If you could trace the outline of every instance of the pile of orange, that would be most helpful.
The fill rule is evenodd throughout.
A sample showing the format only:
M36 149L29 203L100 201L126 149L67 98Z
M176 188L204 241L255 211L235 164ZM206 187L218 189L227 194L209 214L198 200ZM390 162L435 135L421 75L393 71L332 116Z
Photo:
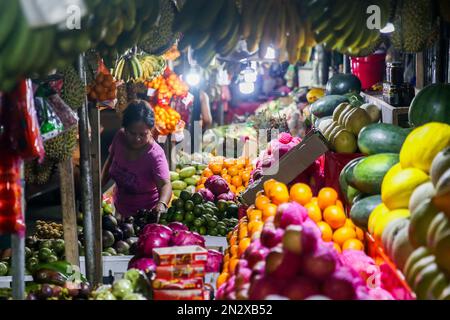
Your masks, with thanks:
M308 210L308 214L311 219L317 223L322 233L322 239L327 242L332 241L336 249L340 252L347 249L364 250L364 234L363 230L357 227L352 223L351 219L347 218L342 202L338 198L338 193L333 189L328 187L321 189L316 197L311 197L306 201L310 194L308 185L303 184L296 184L290 190L296 188L298 194L303 194L307 193L308 197L304 197L300 203Z
M184 97L187 95L189 88L186 83L183 82L173 71L166 67L164 74L160 76L155 78L151 81L146 83L147 87L153 89L157 91L157 97L159 101L164 101L168 104L172 98L176 96L180 97Z
M87 86L87 91L88 97L90 101L101 101L114 100L117 95L117 89L115 80L111 74L105 74L100 71L96 77L94 82Z
M228 159L221 157L217 157L210 161L209 165L203 172L200 180L197 186L197 189L201 189L204 188L204 184L209 177L213 175L218 175L222 177L228 184L231 191L236 194L240 194L245 190L248 185L253 167L248 158Z
M172 108L158 105L154 107L155 116L156 128L161 135L166 135L175 132L180 121L181 117L179 113Z

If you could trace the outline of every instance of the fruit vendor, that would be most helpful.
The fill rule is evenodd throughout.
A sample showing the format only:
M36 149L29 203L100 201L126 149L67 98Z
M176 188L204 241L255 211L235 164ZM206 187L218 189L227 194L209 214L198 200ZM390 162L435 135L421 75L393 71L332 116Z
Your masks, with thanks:
M149 104L143 100L135 100L129 104L123 114L122 129L117 132L110 147L110 153L102 172L102 186L106 185L111 178L115 182L114 193L114 204L119 215L126 217L134 215L141 209L154 210L158 213L158 218L166 210L171 197L172 191L170 180L169 167L164 151L153 138L152 131L154 124L154 114Z

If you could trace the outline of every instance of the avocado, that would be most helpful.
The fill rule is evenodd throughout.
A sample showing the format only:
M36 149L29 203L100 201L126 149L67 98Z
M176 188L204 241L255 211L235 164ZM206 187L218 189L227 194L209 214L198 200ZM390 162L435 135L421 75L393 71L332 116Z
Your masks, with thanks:
M201 194L199 193L194 193L192 196L191 200L195 203L194 204L198 205L202 203L203 203L203 198Z
M229 205L227 209L227 214L225 215L229 218L236 218L237 220L238 216L239 209L238 206L235 204L231 204L233 205Z
M191 200L192 194L185 190L182 190L180 194L180 197L178 197L184 201L186 201Z
M110 247L114 244L115 241L114 236L110 231L104 230L102 232L102 237L103 247L104 249Z
M195 217L198 217L202 215L203 213L204 207L201 205L196 205L193 210L193 213Z
M183 209L184 207L184 201L180 198L178 199L176 199L173 204L174 204L174 206L178 209Z
M226 212L226 211L228 208L228 203L224 200L219 200L217 203L217 207L220 212Z
M193 211L195 205L193 201L191 200L187 200L184 205L185 212L186 211Z
M102 218L102 228L105 230L113 232L117 227L118 225L118 223L115 217L111 215L104 215Z

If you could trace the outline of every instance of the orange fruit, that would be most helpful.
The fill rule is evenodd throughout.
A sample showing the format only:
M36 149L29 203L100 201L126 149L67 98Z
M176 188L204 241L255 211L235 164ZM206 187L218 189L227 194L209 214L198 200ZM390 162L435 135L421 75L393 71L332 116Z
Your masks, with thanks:
M325 187L319 191L318 197L318 201L319 207L323 210L328 207L336 204L337 199L338 201L338 196L337 192L333 189L328 187Z
M345 213L345 209L342 202L343 201L337 200L336 203L337 206L340 207Z
M235 165L236 164L236 160L234 159L225 159L224 162L224 167L228 169L229 168Z
M239 186L236 190L237 195L238 194L243 192L247 189L243 186Z
M232 246L236 244L237 244L237 237L236 235L232 235L229 240L230 247L231 246Z
M260 209L258 210L262 210L264 209L266 205L270 203L270 199L266 196L261 194L256 197L255 204L256 208Z
M238 256L241 257L247 248L250 244L251 243L251 239L249 238L245 238L239 241L238 250Z
M239 168L238 170L237 166L232 166L228 168L228 174L233 177L234 176L238 175L239 173Z
M204 184L201 184L196 187L197 190L204 189L205 189L205 188Z
M230 257L229 253L227 253L224 255L223 261L225 264L228 260L229 262Z
M222 177L229 185L231 182L231 176L227 174L223 174Z
M246 224L241 228L239 228L239 242L243 239L248 237L249 235L247 224Z
M228 172L226 168L223 168L221 172L221 174L222 176L227 174Z
M230 263L232 259L233 260L234 257L237 257L238 253L238 245L235 244L235 245L230 246L230 250L231 256Z
M238 169L238 170L242 170L246 165L247 163L245 159L241 158L239 158L238 160L237 158L236 165Z
M230 184L229 187L231 192L235 193L236 195L236 187L234 185Z
M244 171L242 174L242 178L243 182L247 183L250 179L250 172L248 171Z
M344 226L347 227L351 228L356 229L356 227L353 223L351 219L347 218L345 223Z
M365 234L363 230L361 228L357 227L356 228L356 235L358 240L363 241L365 238Z
M333 229L337 229L345 225L347 219L345 214L343 210L337 206L336 205L332 205L332 206L327 207L323 213L323 218Z
M223 167L222 169L222 164L220 163L210 163L209 166L210 170L211 168L212 173L216 175L220 175L222 171Z
M236 267L239 261L240 260L236 257L231 259L230 258L229 267L229 272L230 274L234 274Z
M341 248L337 243L333 242L333 245L337 252L338 251L340 253L342 253L342 249Z
M221 286L228 280L229 274L225 272L221 273L217 279L216 283L216 287L219 288Z
M270 203L268 203L264 208L262 211L262 215L263 221L267 221L265 220L270 217L274 217L276 215L277 211L277 205Z
M234 175L236 176L232 176L231 181L231 182L235 187L239 187L242 186L242 178L238 175Z
M341 246L347 241L347 240L356 238L356 233L354 229L346 227L341 227L334 232L333 237L333 241L337 243Z
M249 222L248 227L250 234L252 235L256 232L260 232L262 229L264 225L264 222L256 220L254 221Z
M253 210L249 212L247 212L247 215L250 222L253 221L261 221L262 219L262 211L260 210Z
M305 205L305 209L306 208L308 212L308 216L316 223L322 220L322 213L318 205L313 203L309 203Z
M323 221L319 221L317 224L322 234L322 240L326 242L330 242L332 239L333 233L332 229L327 223Z
M203 176L207 178L213 175L213 173L211 169L209 168L205 168L202 174Z
M318 204L318 198L317 197L313 197L313 199L312 197L310 202L313 203Z
M291 187L290 192L290 199L297 202L302 205L305 205L310 202L312 197L312 193L311 188L307 185L303 183L296 183Z
M270 191L272 187L276 182L276 180L272 179L268 179L270 180L265 181L263 185L265 195L269 197Z
M277 182L272 187L269 193L269 196L273 203L277 204L277 205L288 202L289 200L289 192L287 187L285 184Z
M348 239L343 243L342 248L344 250L358 250L363 251L364 249L364 245L360 240L356 239Z

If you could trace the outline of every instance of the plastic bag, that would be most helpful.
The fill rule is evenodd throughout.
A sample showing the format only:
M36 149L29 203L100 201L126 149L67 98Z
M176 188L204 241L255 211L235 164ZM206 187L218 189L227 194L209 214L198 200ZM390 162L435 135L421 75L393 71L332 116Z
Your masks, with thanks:
M36 111L37 111L40 126L40 130L42 137L43 141L46 141L55 137L61 133L64 129L64 126L61 120L54 111L52 107L49 103L48 100L41 96L35 98Z
M1 109L0 128L2 127L3 135L1 138L0 148L6 152L10 152L24 159L43 158L44 154L43 142L40 131L33 97L33 93L31 80L22 80L12 92L5 95Z
M76 113L65 103L59 95L55 94L52 95L48 97L48 101L52 107L53 110L57 116L58 116L62 123L64 127L64 129L68 129L78 124L78 117Z
M6 153L6 154L0 157L0 234L7 234L23 232L25 229L25 225L22 213L22 193L23 191L21 185L20 172L20 168L22 161L19 156Z
M206 272L209 273L216 273L220 272L220 269L223 257L223 254L218 251L209 249L208 251L208 255L206 267Z

